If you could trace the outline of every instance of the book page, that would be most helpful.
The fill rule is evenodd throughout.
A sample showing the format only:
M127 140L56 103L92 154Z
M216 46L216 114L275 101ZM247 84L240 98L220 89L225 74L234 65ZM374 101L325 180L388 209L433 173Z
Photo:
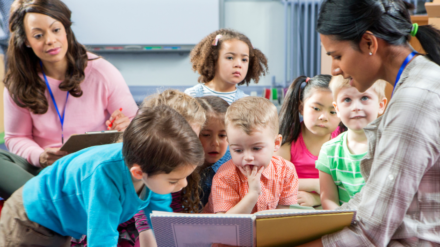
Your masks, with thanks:
M180 247L197 246L205 246L209 247L213 243L217 243L235 246L239 246L240 242L238 233L239 233L239 225L215 225L193 224L172 224L176 246Z

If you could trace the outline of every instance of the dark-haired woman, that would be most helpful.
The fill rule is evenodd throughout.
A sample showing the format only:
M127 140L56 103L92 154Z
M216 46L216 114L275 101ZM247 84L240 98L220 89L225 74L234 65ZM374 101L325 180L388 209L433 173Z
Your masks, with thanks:
M105 60L87 52L83 45L77 42L71 28L70 11L65 4L58 0L17 0L12 4L9 25L11 36L8 51L7 72L4 83L6 88L4 94L5 116L5 143L11 153L0 152L0 196L7 197L39 171L40 167L46 167L67 153L59 151L60 146L73 134L107 129L110 121L116 118L111 127L121 131L126 128L138 109L123 78L117 69ZM118 110L123 107L123 114Z
M332 66L333 74L352 79L350 83L360 91L365 91L378 79L383 79L394 85L394 92L385 114L364 129L369 141L369 152L361 163L361 170L366 183L360 193L347 203L342 205L341 209L357 209L356 222L339 232L326 236L308 245L313 246L440 246L440 113L440 31L430 26L419 26L411 23L406 3L401 0L326 0L322 5L317 27L324 47L333 60ZM416 54L408 43L411 36L417 37L427 55Z

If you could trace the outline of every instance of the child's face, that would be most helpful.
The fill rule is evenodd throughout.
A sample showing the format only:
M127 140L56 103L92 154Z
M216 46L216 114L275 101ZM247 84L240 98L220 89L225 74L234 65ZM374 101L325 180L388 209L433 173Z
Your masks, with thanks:
M167 194L179 191L183 189L183 188L187 186L187 177L194 171L197 166L195 165L181 165L177 167L172 171L168 174L162 173L150 176L144 172L142 176L142 180L147 187L154 192L158 194Z
M331 91L317 90L313 89L310 97L306 99L304 103L301 104L301 113L303 117L303 122L307 129L314 134L320 136L324 136L332 133L337 127L340 122L340 120L336 113L335 109L333 105L333 97Z
M201 131L199 138L201 142L204 149L205 155L205 162L209 164L213 164L217 162L226 152L228 144L226 137L226 132L224 123L224 119L219 117L210 117L209 116L204 128Z
M378 116L384 112L386 101L386 99L379 100L378 96L374 89L371 87L363 93L359 92L355 87L342 87L336 97L335 107L341 120L348 129L356 131L361 130L371 122L375 120Z
M226 83L230 84L235 85L243 81L247 74L249 63L249 47L245 42L235 39L222 42L217 63L215 77Z
M247 135L246 132L239 127L228 125L227 127L227 133L229 145L233 163L238 167L245 170L245 166L250 166L250 171L255 166L259 167L264 166L265 169L268 166L275 151L279 150L281 143L281 135L275 135L268 125L264 128L261 127L254 129L251 135Z

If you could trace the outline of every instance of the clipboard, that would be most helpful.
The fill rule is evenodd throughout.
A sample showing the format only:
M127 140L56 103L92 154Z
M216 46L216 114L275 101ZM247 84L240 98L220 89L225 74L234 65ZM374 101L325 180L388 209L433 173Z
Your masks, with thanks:
M115 143L121 136L123 132L119 132L115 130L111 131L86 132L85 134L78 134L70 136L69 138L60 149L60 151L65 151L69 153L73 153L78 151L92 146L108 144Z

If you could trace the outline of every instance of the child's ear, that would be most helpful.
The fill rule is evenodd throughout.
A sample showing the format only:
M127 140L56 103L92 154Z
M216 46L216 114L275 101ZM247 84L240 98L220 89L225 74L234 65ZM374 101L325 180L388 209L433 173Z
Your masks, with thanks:
M143 177L143 172L141 168L138 164L134 164L130 169L130 172L132 176L136 179L141 180Z
M379 115L382 115L384 113L386 106L387 102L387 98L385 96L379 103Z
M274 152L276 152L280 149L282 142L282 135L278 134L275 138L275 143Z
M298 109L300 114L303 116L305 115L303 113L304 109L304 105L303 101L300 101L299 108L300 109Z
M339 108L338 107L336 103L337 102L334 102L332 103L336 111L338 118L340 118Z

